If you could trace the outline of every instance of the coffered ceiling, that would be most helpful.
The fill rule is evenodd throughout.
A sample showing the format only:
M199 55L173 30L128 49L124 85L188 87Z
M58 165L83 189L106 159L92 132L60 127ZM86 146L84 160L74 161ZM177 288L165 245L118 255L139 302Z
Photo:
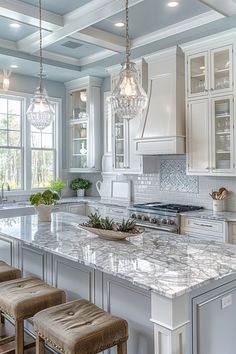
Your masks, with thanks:
M123 60L125 47L125 32L124 27L115 27L116 22L124 22L125 18L124 10L125 0L42 0L43 12L43 39L45 70L49 79L64 81L90 74L97 75L103 77L107 75L105 67L117 64ZM174 45L225 29L236 27L236 20L225 16L201 1L197 0L179 0L179 5L171 8L167 6L168 0L130 0L130 32L133 58L160 49ZM36 75L38 70L38 50L39 46L38 21L38 0L0 0L0 69L14 64L19 66L12 71L28 75ZM204 2L214 2L214 0L204 0ZM13 26L18 23L18 28Z

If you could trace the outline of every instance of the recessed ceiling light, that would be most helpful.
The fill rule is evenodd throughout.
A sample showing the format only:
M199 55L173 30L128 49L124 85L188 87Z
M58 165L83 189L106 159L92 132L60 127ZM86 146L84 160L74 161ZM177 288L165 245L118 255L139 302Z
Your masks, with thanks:
M119 27L124 27L125 24L122 22L118 22L114 24L116 25L114 26Z
M179 5L179 2L177 1L171 1L167 3L167 6L170 7L175 7Z
M11 65L9 66L14 69L18 68L18 65L13 64Z
M19 28L22 26L18 23L12 23L9 25L13 28Z

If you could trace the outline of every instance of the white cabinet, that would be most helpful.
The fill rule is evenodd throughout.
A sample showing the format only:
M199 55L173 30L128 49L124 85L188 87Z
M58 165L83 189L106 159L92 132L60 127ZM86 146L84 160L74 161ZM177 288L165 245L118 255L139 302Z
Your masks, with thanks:
M234 112L234 79L233 56L233 44L229 44L225 46L207 49L191 54L186 54L186 65L187 87L186 97L187 101L187 174L192 175L231 176L236 176L235 161L235 134L234 125L235 121Z
M187 56L187 94L189 98L192 98L202 96L207 96L210 94L218 94L227 92L231 92L233 89L233 48L232 44L227 46L210 49L199 53L191 54Z
M129 216L129 212L127 208L128 207L116 206L110 205L112 206L106 206L106 216L115 220L116 221L122 221L123 219L127 219Z
M233 94L228 96L219 96L189 101L188 106L187 131L187 173L191 175L203 175L226 176L231 176L236 174L235 167L235 141L234 118L234 98Z
M228 223L229 225L229 243L236 244L236 222L230 222Z
M188 164L187 166L189 174L205 174L209 173L210 169L210 143L209 139L210 131L209 123L210 125L209 114L209 105L207 99L198 99L200 100L193 101L188 104L187 136L187 156Z
M74 80L66 83L68 101L67 99L67 107L69 126L69 152L68 156L69 164L69 172L96 172L101 170L101 130L100 107L100 88L102 83L101 79L89 76L84 78Z
M186 216L182 216L181 219L181 234L189 236L197 237L197 238L205 240L210 240L220 242L228 242L228 227L227 222L214 220L190 217Z

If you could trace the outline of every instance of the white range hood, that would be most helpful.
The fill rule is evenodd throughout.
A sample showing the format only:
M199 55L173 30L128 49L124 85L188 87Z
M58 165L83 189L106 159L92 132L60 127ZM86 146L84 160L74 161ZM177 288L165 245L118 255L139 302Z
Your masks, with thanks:
M185 154L185 118L184 95L184 56L180 48L175 47L164 51L159 52L150 56L144 58L148 65L149 84L148 95L148 104L146 110L143 115L138 135L136 139L136 153L142 155L178 154Z

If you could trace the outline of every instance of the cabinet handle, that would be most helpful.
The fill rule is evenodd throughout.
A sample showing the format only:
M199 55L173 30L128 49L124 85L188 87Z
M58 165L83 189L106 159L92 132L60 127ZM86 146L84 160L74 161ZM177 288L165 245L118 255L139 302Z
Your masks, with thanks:
M118 210L110 209L110 212L113 212L123 214L123 211L122 210Z
M203 227L207 227L211 228L214 226L212 225L204 224L198 223L194 223L194 225Z

